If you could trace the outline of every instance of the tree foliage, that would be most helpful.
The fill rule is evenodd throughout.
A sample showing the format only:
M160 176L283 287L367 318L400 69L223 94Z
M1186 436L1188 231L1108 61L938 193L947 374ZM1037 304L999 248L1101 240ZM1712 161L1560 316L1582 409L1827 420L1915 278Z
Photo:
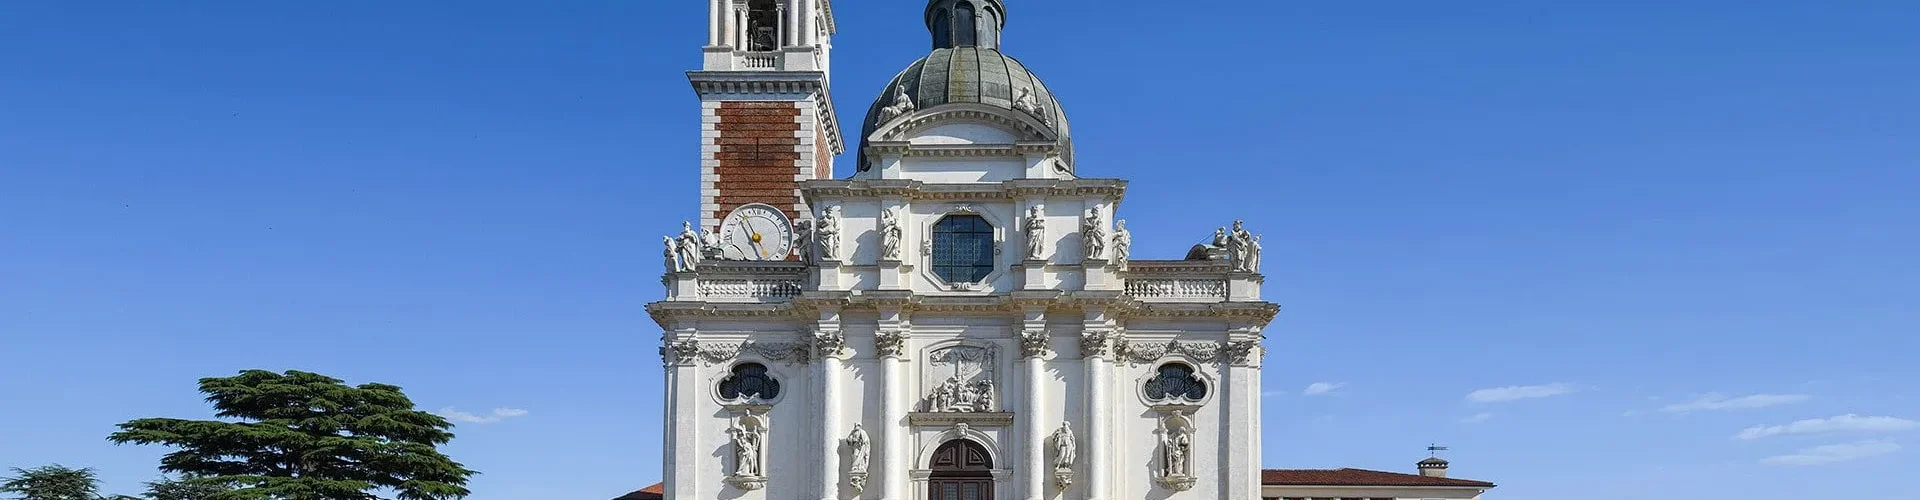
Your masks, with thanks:
M234 421L155 418L128 421L108 439L116 443L160 444L179 448L161 459L161 470L188 476L188 483L222 485L232 489L209 494L204 500L376 500L376 492L389 491L403 500L447 500L463 498L470 493L464 485L473 473L437 450L452 439L451 424L437 415L418 410L397 386L378 384L348 385L340 380L313 373L249 370L232 377L200 379L199 387L222 419Z
M215 480L187 478L182 479L164 478L160 480L146 483L146 500L214 500L216 495L232 490L225 483Z
M89 468L72 468L55 464L29 469L12 468L13 477L0 478L0 493L14 494L18 500L118 500L125 497L103 497L98 494L99 482L94 471Z

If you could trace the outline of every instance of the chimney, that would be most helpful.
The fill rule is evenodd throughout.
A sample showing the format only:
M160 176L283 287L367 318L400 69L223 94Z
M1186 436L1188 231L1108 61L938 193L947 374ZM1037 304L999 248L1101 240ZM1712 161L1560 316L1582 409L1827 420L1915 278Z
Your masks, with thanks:
M1446 460L1436 457L1432 457L1421 461L1417 464L1420 475L1427 477L1443 478L1447 477L1447 470L1450 464Z

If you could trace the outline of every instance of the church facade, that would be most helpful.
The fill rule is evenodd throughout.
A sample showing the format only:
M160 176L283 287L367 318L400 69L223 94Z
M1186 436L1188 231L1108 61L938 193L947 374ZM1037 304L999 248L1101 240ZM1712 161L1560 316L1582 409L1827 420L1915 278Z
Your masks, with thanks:
M1280 307L1261 298L1260 239L1238 221L1227 221L1176 260L1135 259L1123 205L1129 184L1076 165L1066 110L1034 72L999 49L1006 8L1000 0L931 0L924 13L932 50L894 78L860 121L858 136L844 137L830 94L831 38L835 31L830 0L711 0L703 69L688 73L702 105L701 214L661 240L666 298L647 307L663 332L661 355L667 374L663 480L656 493L667 499L848 499L921 500L1207 498L1256 499L1273 492L1272 471L1261 470L1260 383L1267 327ZM850 145L855 163L842 174L833 162Z

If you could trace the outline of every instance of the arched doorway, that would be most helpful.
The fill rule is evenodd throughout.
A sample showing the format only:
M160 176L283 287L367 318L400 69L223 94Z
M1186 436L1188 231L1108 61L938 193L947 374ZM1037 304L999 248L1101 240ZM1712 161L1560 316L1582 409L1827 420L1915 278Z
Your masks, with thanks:
M955 439L942 444L934 453L930 464L929 500L993 500L992 459L984 446L967 439Z

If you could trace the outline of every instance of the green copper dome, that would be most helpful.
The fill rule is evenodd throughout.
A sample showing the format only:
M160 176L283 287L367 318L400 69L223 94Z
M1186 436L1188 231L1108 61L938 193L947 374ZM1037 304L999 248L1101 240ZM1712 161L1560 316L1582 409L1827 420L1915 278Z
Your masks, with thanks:
M1005 24L1004 6L999 0L930 0L926 21L934 39L934 51L908 67L891 81L872 105L863 123L858 169L864 171L872 168L865 151L871 135L883 125L882 118L892 119L901 114L888 109L898 103L901 90L913 103L912 110L925 110L948 104L971 103L1001 108L1032 117L1052 130L1058 138L1061 161L1069 167L1073 165L1073 152L1065 113L1052 93L1026 66L998 50L1000 28Z

